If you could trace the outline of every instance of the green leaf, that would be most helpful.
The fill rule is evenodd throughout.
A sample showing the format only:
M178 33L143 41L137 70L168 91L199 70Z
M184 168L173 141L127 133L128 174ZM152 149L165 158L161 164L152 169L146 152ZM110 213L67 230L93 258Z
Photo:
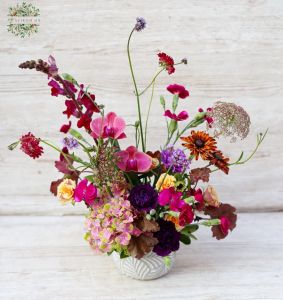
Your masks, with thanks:
M190 233L189 232L189 237L192 239L197 240L197 237L194 235Z
M166 106L165 102L165 98L162 96L160 96L160 102L163 108L165 109L165 104Z
M183 244L188 245L191 243L191 240L189 236L181 233L180 238L180 240Z
M172 119L170 122L169 127L169 132L172 134L176 131L177 127L177 121Z
M243 156L244 152L242 150L241 153L237 161L235 162L240 162Z
M60 75L64 78L62 79L64 79L69 82L74 83L72 84L78 85L78 83L71 75L67 73L64 73Z
M173 112L175 112L177 108L179 99L179 96L178 95L174 95L173 98L172 106Z
M89 175L87 176L84 177L90 182L93 183L94 181L94 176L92 175Z
M182 229L181 233L189 235L189 234L194 232L198 230L199 228L200 227L196 224L192 224L188 225L184 228Z

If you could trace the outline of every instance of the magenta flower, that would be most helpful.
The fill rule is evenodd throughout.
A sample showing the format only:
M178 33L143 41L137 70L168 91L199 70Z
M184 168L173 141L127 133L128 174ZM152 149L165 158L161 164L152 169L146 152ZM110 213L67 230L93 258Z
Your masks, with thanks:
M132 146L131 146L126 149L127 150L120 151L116 153L117 161L117 166L122 170L126 172L132 171L135 172L147 172L150 168L152 164L152 158L148 155L144 153L139 151L136 147Z
M189 96L189 91L186 90L184 86L176 84L172 84L172 85L167 86L167 90L171 93L179 96L179 98L184 99Z
M220 224L220 228L222 232L225 236L228 234L228 230L229 230L231 224L229 220L226 216L223 216L219 218L221 223Z
M159 194L158 203L162 206L170 205L169 206L171 211L181 211L184 206L186 203L181 199L182 195L182 192L178 192L173 188L168 188L170 189L165 189L160 192Z
M183 121L187 119L188 119L189 116L187 112L185 111L181 111L177 116L176 114L171 112L170 110L166 110L164 114L164 116L169 117L169 118L174 120L177 121Z
M79 202L84 201L88 206L92 205L94 201L97 196L97 189L92 183L88 184L88 180L87 179L83 179L76 187L74 193L74 198L76 202Z
M65 93L64 89L60 87L60 86L56 81L52 79L48 84L51 88L51 95L54 96L58 97L58 95L65 95Z
M95 119L91 122L90 127L92 132L92 136L95 138L106 138L121 139L126 137L124 130L126 125L124 120L116 115L114 112L110 112L104 117L100 117Z
M64 133L68 133L69 129L70 131L71 126L71 122L70 120L68 124L63 124L60 129L60 132Z

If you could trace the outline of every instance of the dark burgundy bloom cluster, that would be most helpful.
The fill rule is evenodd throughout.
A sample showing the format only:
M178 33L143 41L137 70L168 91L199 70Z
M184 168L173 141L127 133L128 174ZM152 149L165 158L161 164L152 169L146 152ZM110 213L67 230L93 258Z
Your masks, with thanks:
M180 243L180 232L177 231L175 227L174 223L160 219L158 222L160 229L160 230L154 233L154 238L155 236L158 240L158 244L154 246L153 250L157 255L161 256L165 256L169 255L172 251L176 251L179 249Z
M169 75L173 74L175 71L174 62L173 58L165 53L161 52L162 53L158 53L159 61L160 66L165 67Z
M40 145L40 140L34 136L30 131L29 133L24 135L20 138L20 142L21 146L20 149L25 153L34 159L40 157L43 153L43 149Z
M149 184L143 184L133 187L129 195L129 199L133 207L140 211L144 211L148 212L152 209L156 207L158 198L158 194L156 190Z

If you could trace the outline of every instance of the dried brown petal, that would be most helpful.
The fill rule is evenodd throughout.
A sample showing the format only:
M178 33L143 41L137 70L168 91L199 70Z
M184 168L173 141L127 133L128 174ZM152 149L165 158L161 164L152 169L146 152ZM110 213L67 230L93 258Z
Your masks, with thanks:
M157 238L153 237L153 233L144 233L137 237L133 236L132 237L129 244L127 249L130 255L134 257L139 259L143 257L146 254L152 251L153 248L158 242Z
M204 182L208 182L209 180L209 176L211 172L211 170L209 168L205 167L203 168L198 168L192 169L189 176L190 176L191 183L194 184L201 180Z

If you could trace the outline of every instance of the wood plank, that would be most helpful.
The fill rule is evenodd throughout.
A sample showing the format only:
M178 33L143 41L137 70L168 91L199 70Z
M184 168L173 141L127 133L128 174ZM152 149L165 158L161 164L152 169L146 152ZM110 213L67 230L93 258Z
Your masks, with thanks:
M71 73L81 82L91 85L97 96L97 100L124 117L129 124L135 122L135 104L125 49L128 34L136 16L144 15L148 22L146 30L135 35L132 47L139 85L145 87L157 69L157 50L166 51L177 60L187 57L189 61L188 66L180 66L172 77L164 73L157 82L155 104L150 122L149 147L155 149L162 145L165 137L164 122L159 109L158 94L166 94L166 84L177 82L188 86L191 96L181 104L180 109L187 109L192 117L198 107L207 107L217 100L234 101L245 108L251 114L252 122L251 137L238 145L230 144L221 147L226 154L236 158L240 150L250 151L254 145L254 134L269 127L270 134L255 159L246 166L233 169L228 178L221 174L215 174L213 182L218 189L223 202L230 202L241 210L252 211L267 211L282 210L283 191L280 185L274 186L274 173L280 179L283 175L283 153L281 149L283 131L281 127L283 62L283 6L281 0L253 1L241 0L234 2L222 0L210 1L206 0L150 1L82 1L66 0L59 10L57 0L43 0L36 4L41 10L40 32L31 38L23 39L15 37L6 31L6 27L1 25L0 58L0 123L0 169L0 196L6 201L0 213L10 214L14 208L16 213L26 212L62 214L61 208L52 208L49 201L49 182L59 176L50 164L57 156L48 150L42 160L32 162L20 152L9 153L6 146L27 131L32 130L39 136L49 138L60 144L60 136L57 131L65 120L61 115L63 101L50 97L45 77L32 71L24 71L17 68L19 62L32 58L46 58L51 53L56 57L61 71ZM0 3L0 18L5 26L7 11L12 1L5 0ZM127 127L127 145L133 143L133 131ZM40 209L33 205L38 199L44 199ZM157 17L162 6L162 18ZM142 101L148 101L148 95Z
M276 300L283 299L282 288L283 266L282 245L282 213L240 214L237 228L228 238L220 242L211 239L209 230L202 228L197 235L200 240L193 242L191 246L184 247L178 252L176 264L172 272L163 278L153 281L146 282L136 281L119 275L109 257L105 256L95 255L82 238L83 230L83 218L78 216L66 217L1 217L0 222L0 298L9 300L23 298L32 299L96 299L100 300L125 299L187 299L194 298L207 300L211 299L236 300L240 299L251 300L269 299Z

